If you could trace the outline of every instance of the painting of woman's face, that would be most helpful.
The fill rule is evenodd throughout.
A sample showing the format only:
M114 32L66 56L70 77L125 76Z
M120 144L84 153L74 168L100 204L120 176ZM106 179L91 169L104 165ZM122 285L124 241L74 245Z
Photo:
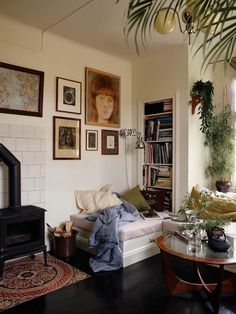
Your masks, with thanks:
M114 100L112 96L108 96L103 94L100 94L96 96L95 101L95 105L97 110L98 116L98 122L104 122L106 123L110 118L113 112L114 108Z
M86 124L116 127L120 127L120 77L107 73L90 68L86 68Z

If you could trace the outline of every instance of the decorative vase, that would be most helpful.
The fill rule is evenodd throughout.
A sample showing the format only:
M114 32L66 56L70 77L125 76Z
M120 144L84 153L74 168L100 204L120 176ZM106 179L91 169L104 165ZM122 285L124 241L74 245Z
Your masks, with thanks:
M229 191L230 186L230 182L228 181L223 181L217 180L215 184L217 189L217 191L221 192L226 193Z
M195 253L201 250L201 232L199 229L198 231L192 232L191 231L188 235L188 250L191 252Z

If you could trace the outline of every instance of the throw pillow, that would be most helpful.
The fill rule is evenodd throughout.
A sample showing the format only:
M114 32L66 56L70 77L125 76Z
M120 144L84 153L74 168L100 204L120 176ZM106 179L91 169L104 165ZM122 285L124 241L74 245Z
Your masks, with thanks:
M152 210L163 211L165 208L165 203L164 205L165 199L166 195L167 197L167 192L164 190L148 191L150 190L140 190L141 194L143 195L145 199L148 203Z
M123 194L122 193L121 198L135 206L138 210L147 209L151 209L151 208L145 199L142 195L140 191L140 189L139 185L138 185L133 188L129 190Z
M200 213L199 218L205 219L210 218L214 218L218 217L222 219L231 219L232 221L236 221L236 201L229 197L225 196L213 196L212 202L208 206L207 210ZM200 194L202 190L199 186L197 186L192 188L191 195L195 200L195 202L198 208L199 208L199 204Z
M84 190L76 191L75 192L76 202L79 209L81 209L83 213L87 214L91 214L99 210L101 210L109 207L118 206L122 204L121 200L113 193L113 186L111 185L106 185L106 186L102 188L98 191L88 190L82 191Z

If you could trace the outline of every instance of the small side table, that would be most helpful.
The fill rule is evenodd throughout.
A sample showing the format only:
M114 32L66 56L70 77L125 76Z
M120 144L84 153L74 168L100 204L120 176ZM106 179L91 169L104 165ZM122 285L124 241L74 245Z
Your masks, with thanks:
M228 264L236 264L236 239L230 239L231 247L227 253L228 254L214 252L209 248L207 244L202 244L203 249L197 254L188 250L188 244L180 240L176 237L172 235L166 236L168 237L161 236L157 238L156 242L161 252L162 263L164 274L170 295L175 295L183 292L195 290L195 291L204 290L206 291L215 313L219 312L221 296L223 293L236 294L236 274L234 274L228 279L224 281L224 266ZM168 258L168 254L179 257L184 260L192 261L199 279L201 283L194 283L183 280L177 277L171 268ZM214 283L205 283L200 273L199 266L200 263L204 264L215 265L219 265L218 277L218 281Z

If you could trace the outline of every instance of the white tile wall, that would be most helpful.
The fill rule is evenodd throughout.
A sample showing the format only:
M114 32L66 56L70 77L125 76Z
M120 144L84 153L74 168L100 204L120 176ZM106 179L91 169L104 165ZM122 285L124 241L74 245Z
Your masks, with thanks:
M46 151L45 128L25 125L5 124L0 124L0 143L7 147L21 163L21 197L22 205L29 205L29 204L45 208L46 206L45 202L46 198L45 192L46 178ZM8 169L4 164L0 162L0 208L8 207Z

